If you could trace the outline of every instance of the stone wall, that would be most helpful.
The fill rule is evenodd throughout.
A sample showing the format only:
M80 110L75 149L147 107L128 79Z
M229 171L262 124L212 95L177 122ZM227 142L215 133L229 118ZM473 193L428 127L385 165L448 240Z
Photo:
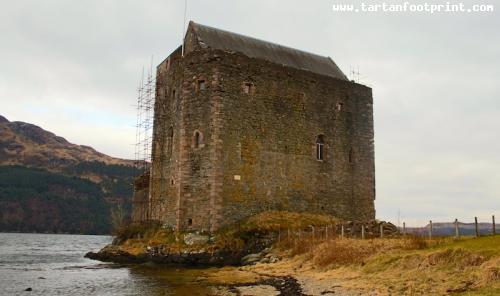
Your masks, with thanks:
M148 200L149 196L149 189L150 177L149 173L146 173L134 179L134 192L132 200L133 208L131 218L132 222L139 222L149 220L149 204Z
M240 54L197 48L190 44L188 35L185 58L181 60L179 49L158 66L150 204L152 218L181 229L213 230L259 212L272 209L324 213L351 220L374 219L375 185L372 94L370 88L357 84L250 58ZM324 138L324 161L316 160L316 139L319 134Z

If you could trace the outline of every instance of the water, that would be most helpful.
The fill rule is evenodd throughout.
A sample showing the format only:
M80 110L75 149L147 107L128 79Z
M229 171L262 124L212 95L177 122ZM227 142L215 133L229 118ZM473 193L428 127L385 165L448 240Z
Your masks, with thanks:
M0 233L0 295L206 295L206 289L197 279L202 270L176 268L145 265L131 265L127 266L90 260L83 257L86 252L98 250L111 242L111 236L102 236ZM30 287L33 291L24 291Z

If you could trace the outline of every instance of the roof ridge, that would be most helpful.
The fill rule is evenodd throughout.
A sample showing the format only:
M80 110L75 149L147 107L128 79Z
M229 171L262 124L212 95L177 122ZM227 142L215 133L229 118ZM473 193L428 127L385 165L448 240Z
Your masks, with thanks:
M301 70L309 71L314 73L332 77L343 80L347 80L347 77L330 57L317 54L252 37L200 24L190 21L188 31L192 30L197 43L201 46L205 47L233 52L239 52L251 58L257 58L269 61L273 63Z
M196 28L196 26L208 28L214 30L225 33L235 35L249 39L270 44L290 50L297 51L306 54L311 55L322 58L329 59L333 62L333 61L329 56L325 56L304 50L281 44L257 38L251 36L245 35L227 30L221 29L206 25L197 23L193 21L190 21L190 25L192 23ZM198 37L200 37L199 34Z

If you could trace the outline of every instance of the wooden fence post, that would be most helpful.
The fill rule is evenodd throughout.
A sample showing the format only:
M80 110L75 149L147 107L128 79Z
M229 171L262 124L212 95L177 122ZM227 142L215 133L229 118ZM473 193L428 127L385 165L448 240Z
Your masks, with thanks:
M475 217L475 236L478 237L479 237L479 233L478 224L477 217Z
M325 228L325 239L327 242L328 238L328 225L326 225Z
M361 238L364 239L365 239L365 228L364 223L361 227Z
M294 244L294 248L298 247L297 246L297 240L296 233L294 230L293 234Z
M496 228L495 219L495 215L492 215L492 234L495 235L496 235Z
M342 224L341 227L341 238L344 238L345 233L344 224Z
M430 220L429 223L429 239L432 239L432 233L433 229L432 220Z
M380 227L380 238L383 238L384 237L383 228L383 223L381 223L379 229Z
M313 226L311 226L312 230L312 243L311 250L314 245L315 243L315 227Z
M455 227L455 238L457 238L458 240L459 236L459 230L458 223L458 219L455 219L454 225Z
M406 236L406 226L404 221L403 224L403 236Z

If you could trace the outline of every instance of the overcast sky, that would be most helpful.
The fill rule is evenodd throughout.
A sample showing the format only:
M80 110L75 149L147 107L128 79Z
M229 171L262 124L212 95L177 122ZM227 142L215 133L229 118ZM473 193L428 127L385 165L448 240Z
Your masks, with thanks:
M352 0L279 1L261 0L189 0L187 17L197 22L331 57L349 77L350 67L360 70L362 82L373 88L375 115L375 137L377 182L376 216L397 222L398 210L403 220L410 224L423 223L428 220L450 221L456 217L469 222L476 216L487 222L494 213L500 218L500 3L493 13L346 13L332 12L332 3L360 3ZM22 0L14 1L0 0L0 114L11 120L31 122L79 144L89 145L109 155L126 158L134 158L136 92L143 66L148 67L153 54L155 66L181 43L184 8L184 0L142 1L109 0L89 1ZM492 0L463 0L466 5L497 2ZM425 2L416 0L410 2L416 4Z

